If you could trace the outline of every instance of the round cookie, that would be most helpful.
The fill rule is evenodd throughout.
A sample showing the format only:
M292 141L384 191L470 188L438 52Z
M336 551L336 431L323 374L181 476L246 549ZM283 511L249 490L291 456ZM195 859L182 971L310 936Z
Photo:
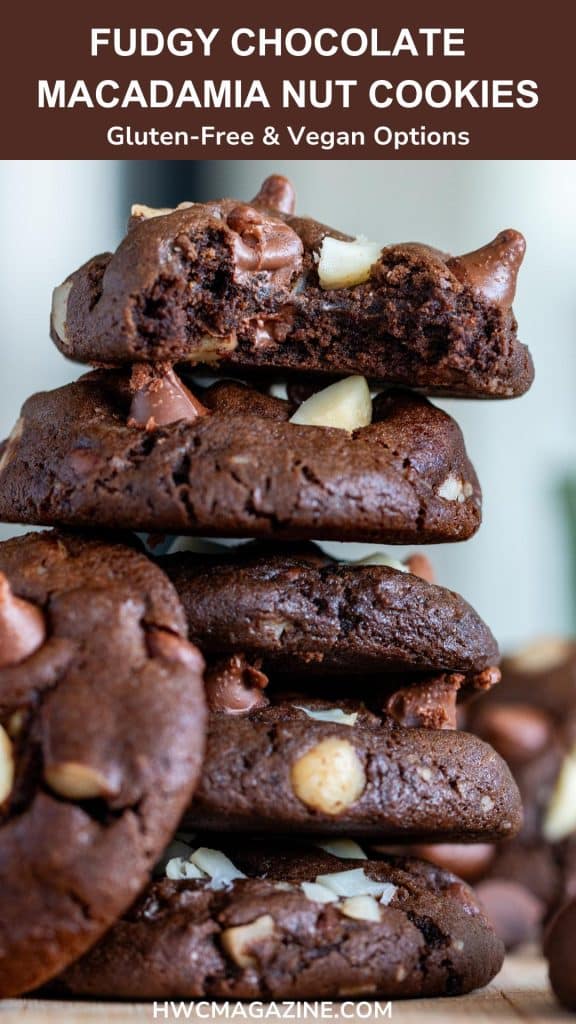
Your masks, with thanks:
M0 518L48 525L91 526L230 537L316 538L399 543L455 541L469 538L480 526L481 493L475 473L468 459L460 429L449 416L420 397L407 393L381 393L372 403L366 386L363 395L371 409L362 409L362 426L350 429L290 421L299 406L231 381L189 391L171 369L137 367L132 374L128 371L96 371L60 389L31 397L24 405L19 423L0 453Z
M201 653L187 641L184 614L170 582L146 557L129 547L65 533L36 533L0 544L0 831L0 995L6 997L37 987L85 951L134 900L178 821L199 777L204 744L205 722Z
M469 888L456 877L417 860L391 857L379 860L346 859L321 851L276 851L235 845L229 859L220 851L177 843L165 869L171 877L154 882L142 897L87 955L67 970L59 982L68 994L114 998L329 999L457 995L487 983L501 967L504 949L485 920Z
M520 795L506 765L492 749L474 736L458 731L398 726L387 714L366 710L360 701L333 702L294 697L287 699L271 694L272 703L244 714L211 714L206 756L199 787L185 816L186 828L220 831L331 833L376 837L386 842L409 842L419 840L487 840L508 837L517 832L521 822Z
M498 646L488 627L463 598L406 570L402 564L339 564L318 551L317 561L311 562L306 554L253 555L241 549L215 557L181 552L161 558L160 563L175 585L187 615L191 639L208 655L244 652L248 658L262 658L264 671L279 673L390 675L397 674L405 681L408 673L417 674L434 670L467 674L472 685L489 686L491 669L499 660Z
M250 205L234 199L182 204L176 211L135 206L129 232L115 253L99 255L77 270L54 292L51 323L53 340L67 357L93 363L172 362L224 364L241 374L249 369L331 374L361 374L376 382L418 388L426 392L488 398L514 397L528 390L534 373L528 349L517 340L517 325L512 308L518 271L524 257L525 241L520 233L509 229L478 250L454 258L424 244L365 245L311 218L294 216L295 192L286 178L276 175L267 179Z

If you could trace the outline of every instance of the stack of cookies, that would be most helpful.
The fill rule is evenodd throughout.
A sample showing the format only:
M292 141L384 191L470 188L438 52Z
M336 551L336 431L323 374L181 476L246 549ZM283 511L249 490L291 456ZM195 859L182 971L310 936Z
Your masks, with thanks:
M485 701L470 707L467 716L467 727L489 742L510 765L524 802L524 822L520 832L513 841L500 847L487 847L481 860L481 880L476 888L501 937L509 948L541 938L544 925L555 911L576 894L576 641L561 637L546 637L534 641L504 658L502 664L502 682Z
M451 872L381 847L428 842L492 842L513 836L521 826L520 795L506 764L484 740L456 729L457 706L499 682L497 645L487 626L462 597L434 583L428 560L417 552L403 562L385 552L339 563L311 541L335 540L407 545L467 540L481 525L481 491L458 425L423 395L498 398L520 396L533 380L530 355L517 339L512 302L525 242L508 230L483 249L455 258L418 243L382 247L296 215L290 182L274 175L251 202L182 203L176 210L134 206L127 235L115 253L97 256L71 275L54 293L51 336L65 356L98 367L68 386L28 398L12 436L0 447L0 519L56 528L0 545L0 875L2 881L0 993L15 994L51 981L54 991L105 997L328 998L457 994L486 983L498 971L504 951L469 887ZM251 542L157 555L181 535ZM155 536L149 555L133 532Z

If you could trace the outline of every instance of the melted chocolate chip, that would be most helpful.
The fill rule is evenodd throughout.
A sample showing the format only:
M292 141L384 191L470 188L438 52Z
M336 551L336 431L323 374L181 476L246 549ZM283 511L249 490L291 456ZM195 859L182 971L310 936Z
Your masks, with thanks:
M285 215L293 215L295 208L295 190L290 181L284 176L275 174L266 178L252 202L254 206L261 206Z
M518 272L524 257L526 245L524 237L517 231L510 229L500 233L493 241L474 251L449 260L447 264L458 279L463 283L467 284L486 299L505 307L511 306L515 296Z
M268 678L257 666L249 663L243 654L236 654L209 667L205 676L205 689L210 711L234 715L243 714L268 705L269 701L262 691L268 685Z
M208 415L208 411L192 393L186 388L173 369L168 369L162 376L155 375L148 367L137 367L133 371L131 385L134 392L130 409L129 420L134 424L150 429L182 420L192 421L201 416Z
M454 673L440 676L424 683L411 685L398 690L390 697L386 705L386 711L402 726L408 728L456 729L456 700L458 691L465 679L463 675Z
M283 221L251 206L239 203L231 210L227 218L228 226L238 235L234 241L234 253L237 270L241 272L252 273L263 271L272 272L277 284L288 284L293 276L301 271L303 250L302 242L294 230Z

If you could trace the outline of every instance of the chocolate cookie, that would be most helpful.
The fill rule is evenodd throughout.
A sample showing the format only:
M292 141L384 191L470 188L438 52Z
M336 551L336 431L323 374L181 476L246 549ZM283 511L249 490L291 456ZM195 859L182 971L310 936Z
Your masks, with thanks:
M383 393L372 401L365 384L360 385L363 428L352 429L348 417L357 407L346 389L334 401L350 430L291 421L303 408L240 384L223 381L193 395L170 370L161 375L142 368L131 375L129 371L96 371L58 390L33 396L25 403L20 421L0 454L0 518L9 521L227 536L309 537L397 543L455 541L470 537L480 525L480 489L456 422L422 398L408 393Z
M493 666L500 659L496 641L480 617L459 595L421 579L402 564L340 564L318 552L318 561L288 554L250 555L240 549L214 557L182 552L159 559L161 565L175 585L187 614L191 639L208 655L244 652L248 658L262 658L264 672L356 675L377 674L380 682L386 675L415 675L432 670L467 674L471 683L486 688L500 676Z
M230 367L334 374L362 374L374 382L416 387L427 392L474 397L513 397L527 391L534 376L528 349L518 342L512 304L526 242L518 232L508 229L479 250L454 258L426 245L413 243L382 246L355 240L312 219L294 216L294 191L285 177L268 177L251 205L232 199L203 203L186 203L172 211L135 207L130 231L114 254L107 253L90 260L55 290L52 311L52 338L66 356L91 363L175 362L223 364Z
M360 701L321 701L302 696L276 697L271 693L269 706L255 707L246 714L215 713L211 714L206 759L197 792L185 816L186 828L220 831L330 833L372 836L391 843L430 839L494 839L514 835L521 823L521 807L518 793L506 764L486 744L470 734L433 728L408 728L397 724L389 710L366 709Z
M11 996L38 986L84 952L134 900L177 823L198 779L204 744L205 711L202 687L202 657L187 640L183 613L171 584L143 555L127 547L69 534L30 534L0 544L0 996Z
M220 850L187 847L180 842L166 868L169 877L156 881L105 938L61 977L62 988L70 994L118 998L343 999L364 996L391 998L460 994L485 984L500 970L503 948L483 917L469 888L456 877L412 859L348 860L319 851L286 853L233 846L232 861Z

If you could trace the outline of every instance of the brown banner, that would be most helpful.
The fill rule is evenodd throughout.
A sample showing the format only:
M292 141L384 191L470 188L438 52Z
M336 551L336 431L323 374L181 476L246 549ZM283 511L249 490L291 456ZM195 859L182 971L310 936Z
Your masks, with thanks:
M206 5L109 2L78 4L54 0L31 11L28 4L12 4L4 22L4 109L11 113L3 134L4 158L170 158L174 159L287 158L570 158L576 154L573 123L573 6L553 0L542 7L503 0L469 4L452 2L357 5L344 10L326 3Z

